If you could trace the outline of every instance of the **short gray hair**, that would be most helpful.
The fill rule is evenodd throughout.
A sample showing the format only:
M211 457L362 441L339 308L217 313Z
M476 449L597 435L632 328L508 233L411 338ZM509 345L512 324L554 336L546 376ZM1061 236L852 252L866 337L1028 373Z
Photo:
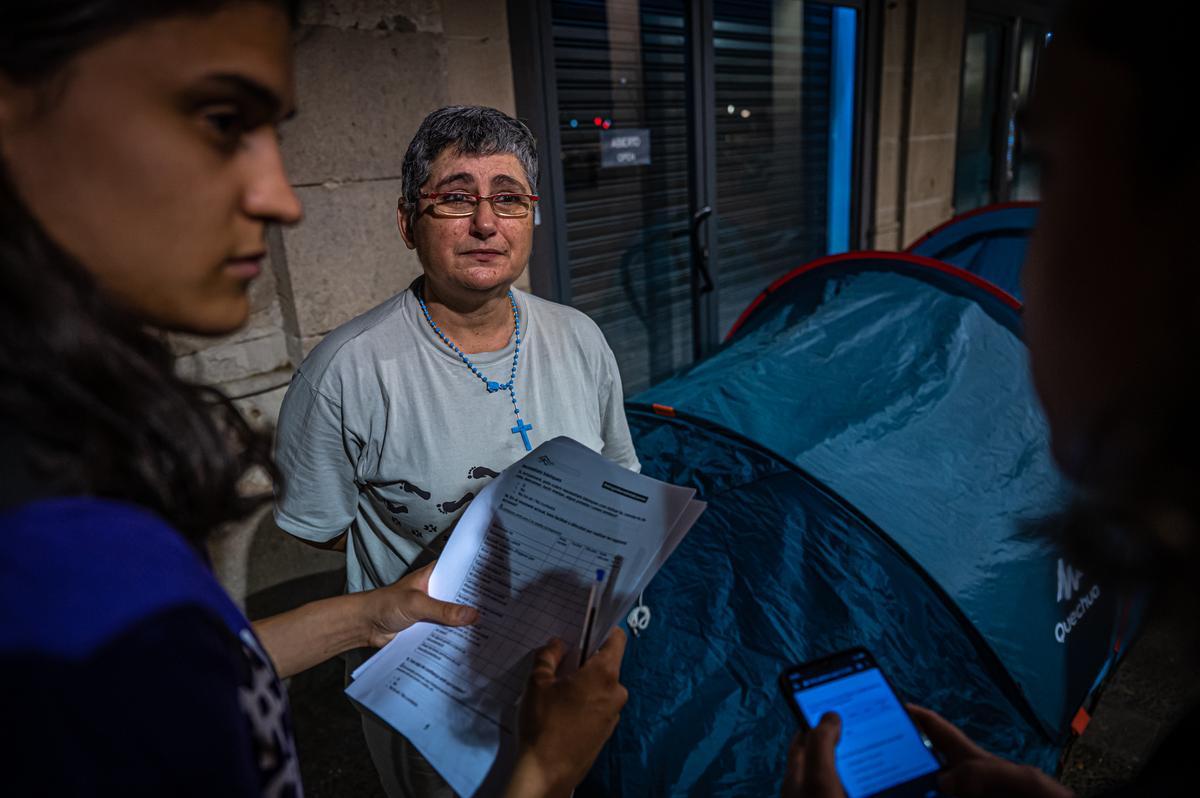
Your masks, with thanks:
M524 169L532 191L536 193L538 178L538 162L535 137L525 124L496 109L482 106L448 106L433 112L424 119L408 148L402 165L403 200L411 206L418 202L421 187L429 178L431 164L448 146L467 156L486 156L500 154L513 154Z

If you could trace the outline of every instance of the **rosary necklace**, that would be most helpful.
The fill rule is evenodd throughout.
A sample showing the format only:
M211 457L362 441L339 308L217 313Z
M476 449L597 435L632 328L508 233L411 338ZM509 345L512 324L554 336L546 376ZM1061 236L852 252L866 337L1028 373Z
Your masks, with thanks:
M509 380L503 383L488 379L459 347L441 331L438 324L434 322L422 297L417 293L417 300L428 323L437 336L457 355L473 374L481 380L489 393L495 393L501 390L507 390L510 396L517 424L510 430L512 434L519 434L527 452L533 450L527 433L534 428L522 420L515 391L515 380L519 359L521 338L520 315L513 293L510 289L507 294L513 311L515 346Z

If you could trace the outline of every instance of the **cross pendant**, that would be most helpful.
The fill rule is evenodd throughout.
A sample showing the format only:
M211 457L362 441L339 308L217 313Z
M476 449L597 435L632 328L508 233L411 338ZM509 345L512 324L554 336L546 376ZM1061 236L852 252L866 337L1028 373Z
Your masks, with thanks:
M531 451L532 449L527 431L532 430L533 426L527 424L518 417L517 425L510 429L513 434L520 434L525 447L526 451Z

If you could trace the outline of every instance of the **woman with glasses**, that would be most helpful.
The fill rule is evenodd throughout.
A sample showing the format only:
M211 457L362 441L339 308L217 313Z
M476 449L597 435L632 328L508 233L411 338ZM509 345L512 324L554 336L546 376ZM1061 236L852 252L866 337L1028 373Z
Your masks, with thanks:
M352 593L388 585L437 552L466 505L494 476L543 442L564 434L631 469L639 469L624 414L621 381L613 355L596 324L581 312L532 296L512 286L528 265L532 244L538 165L534 138L525 125L492 108L459 106L440 109L424 119L405 155L397 220L404 243L418 255L424 273L409 288L330 333L301 365L285 397L279 420L276 456L291 489L275 504L277 525L305 541L347 550L347 591ZM368 715L363 718L368 745L390 796L449 794L449 788L408 743Z
M350 648L381 644L414 622L471 623L475 610L434 600L426 594L427 569L377 589L317 602L252 625L216 582L207 564L205 540L221 523L247 516L264 499L245 496L238 483L252 467L275 473L268 446L219 391L178 378L160 330L223 335L241 326L248 316L247 288L262 268L266 225L299 221L300 207L282 167L276 128L292 109L291 3L280 0L7 0L0 4L0 675L4 787L12 795L299 796L301 789L285 691L279 680ZM566 795L582 776L615 723L625 693L617 682L623 639L618 632L574 678L556 678L562 643L540 649L523 707L522 746L510 795Z

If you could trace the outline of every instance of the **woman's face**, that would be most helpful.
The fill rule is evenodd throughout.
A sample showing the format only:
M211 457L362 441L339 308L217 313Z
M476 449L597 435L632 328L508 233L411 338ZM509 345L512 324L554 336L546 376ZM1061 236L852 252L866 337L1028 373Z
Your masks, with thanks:
M240 327L248 315L247 287L262 268L267 222L298 222L302 210L282 168L276 125L292 111L293 95L290 32L286 13L277 3L234 2L207 16L178 16L146 23L80 53L59 72L34 86L15 86L0 76L0 152L19 196L55 241L78 259L108 294L152 324L168 329L214 334Z
M518 218L497 216L488 202L481 202L473 215L466 217L439 217L433 213L430 200L421 199L414 215L404 206L398 212L398 225L406 244L417 252L425 274L437 294L489 294L508 289L524 270L530 258L533 232L533 212ZM523 167L513 154L500 154L483 156L465 155L448 147L441 151L430 166L430 176L420 190L429 193L460 191L486 195L507 192L532 193Z

